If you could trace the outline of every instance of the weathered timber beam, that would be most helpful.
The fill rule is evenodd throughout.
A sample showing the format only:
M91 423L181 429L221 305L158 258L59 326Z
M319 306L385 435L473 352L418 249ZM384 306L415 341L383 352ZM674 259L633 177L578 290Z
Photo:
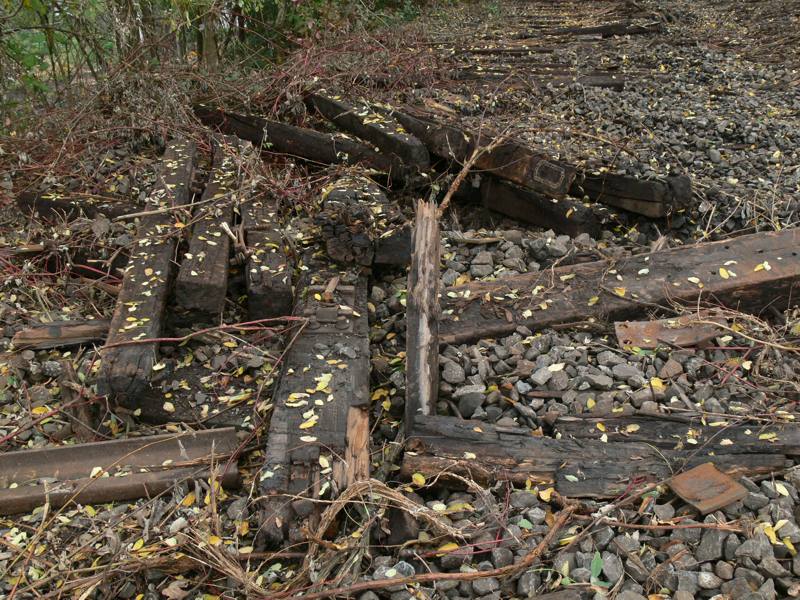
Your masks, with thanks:
M64 216L68 218L74 218L82 215L91 218L101 214L111 218L121 216L140 209L136 204L118 199L102 199L91 196L81 196L80 194L62 193L57 191L43 193L23 192L17 196L17 206L23 214L35 214L40 217L49 218Z
M605 434L608 442L630 442L645 443L661 449L680 450L691 450L699 448L719 455L745 453L778 454L793 456L800 454L800 425L789 422L760 422L721 417L697 415L676 415L639 413L631 416L594 417L590 415L572 416L558 416L553 425L554 430L561 434L561 439L598 440ZM603 429L598 428L599 423Z
M653 218L665 217L677 209L688 205L692 196L691 180L686 176L672 176L663 181L637 179L629 176L608 173L599 175L582 174L572 184L570 194L577 197L587 197L595 201Z
M61 321L36 325L29 327L18 332L12 337L12 344L15 349L49 349L77 345L104 340L109 330L110 323L108 320L91 320L87 321Z
M416 206L416 215L412 238L413 251L408 279L406 350L406 373L405 426L409 431L418 417L425 418L434 413L438 396L439 356L438 326L439 320L440 255L441 251L439 222L436 203L419 200Z
M338 270L330 266L324 258L307 256L299 303L294 313L309 320L293 342L284 360L284 368L275 395L265 454L267 458L260 477L260 490L263 497L261 535L267 545L282 545L291 520L308 518L313 531L321 507L314 500L335 498L350 482L369 475L368 421L361 409L369 405L370 356L368 335L366 278L358 275L358 268Z
M239 443L234 428L177 434L169 434L40 449L0 453L0 514L15 514L29 511L48 502L54 508L70 504L93 504L147 497L162 493L181 481L195 479L209 479L211 464L215 466L217 479L225 488L238 485L238 464L231 458L238 449Z
M124 276L105 346L101 351L102 364L97 381L99 393L114 396L121 404L135 408L137 395L149 386L153 366L157 361L158 342L141 343L141 340L160 338L164 322L164 312L173 274L173 263L177 242L173 216L168 212L142 217L137 228L136 240ZM169 144L162 160L162 168L158 182L147 200L148 209L159 209L188 204L193 196L189 187L194 167L195 143L183 140L175 140Z
M482 199L484 207L513 218L575 237L584 232L597 238L601 229L592 210L580 203L569 199L555 200L489 176L484 176L481 187Z
M661 32L662 26L659 22L643 24L638 24L628 21L621 21L623 22L609 23L596 26L580 27L568 27L554 30L550 33L557 35L570 34L575 36L594 35L599 36L603 38L616 36L635 35L643 35Z
M407 443L400 474L409 479L416 472L449 484L458 484L458 479L448 476L451 474L472 479L483 484L504 480L523 486L529 480L535 484L555 485L556 490L567 497L615 498L651 483L665 480L676 472L707 462L712 462L721 470L734 475L757 475L783 470L788 458L780 454L757 454L745 452L717 455L704 448L690 448L684 451L660 450L639 442L606 443L592 440L567 440L533 436L529 430L520 428L503 428L482 422L432 416L416 422Z
M642 254L615 261L597 261L525 274L487 282L474 282L447 290L442 299L443 316L440 328L441 343L459 343L511 334L520 324L535 330L562 324L584 322L588 320L611 321L637 317L657 306L668 307L673 302L697 304L698 300L744 310L761 310L767 306L784 307L798 298L797 288L800 283L800 229L789 229L776 232L764 232L721 241L674 248L650 254Z
M546 156L522 145L511 142L499 144L489 152L483 152L475 163L475 169L485 171L531 189L560 198L567 194L576 176L574 168L551 160ZM476 148L485 148L491 144L493 138L489 135L476 135L448 125L441 125L394 109L391 114L409 131L425 143L431 153L442 158L462 163L468 160Z
M245 282L248 299L248 314L250 319L254 320L291 315L294 303L293 274L293 262L287 249L283 235L283 223L274 200L262 199L256 200L248 198L242 201L238 207L247 248L247 257L245 265Z
M176 279L174 295L178 310L184 319L207 321L218 321L224 308L228 283L231 240L224 228L233 222L233 205L236 200L233 196L241 183L241 155L245 146L236 136L225 136L220 140L214 140L213 149L212 170L195 215L188 250L184 255Z
M409 168L396 159L383 154L360 142L345 136L323 133L310 129L290 125L256 116L231 113L197 104L194 108L195 115L206 125L216 127L225 133L234 135L250 141L258 147L270 152L289 155L324 164L361 164L388 174L394 179L403 180L409 176Z
M426 171L430 166L430 159L427 148L420 140L403 130L394 118L384 112L377 112L365 102L351 104L344 102L338 98L319 93L307 96L307 102L321 114L342 129L374 144L385 154L393 155L409 166L415 167L420 171Z

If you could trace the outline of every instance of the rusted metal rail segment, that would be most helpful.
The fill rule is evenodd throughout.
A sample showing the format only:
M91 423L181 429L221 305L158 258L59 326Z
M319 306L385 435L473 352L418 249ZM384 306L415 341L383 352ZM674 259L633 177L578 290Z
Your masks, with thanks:
M333 498L350 483L369 477L369 387L370 359L367 312L367 283L359 266L334 265L323 250L309 251L303 256L304 275L298 285L296 315L308 319L285 357L282 375L275 395L265 455L267 459L260 477L260 491L263 496L261 537L267 544L277 546L283 544L292 519L307 520L312 530L319 517L321 505L313 500Z
M167 299L174 273L174 261L177 242L174 225L174 215L168 212L158 212L142 217L137 228L136 239L124 277L105 346L101 351L102 365L97 381L99 393L112 396L121 404L135 408L137 396L149 386L153 365L157 363L158 342L142 343L140 341L160 337L163 327ZM162 167L157 184L147 200L147 209L156 211L189 204L193 195L190 189L196 151L193 141L175 140L169 144L162 160Z
M692 303L723 304L731 308L759 311L770 305L780 307L796 296L800 282L800 228L753 234L727 240L675 248L650 254L642 254L618 260L597 261L530 273L487 282L475 282L446 290L442 300L443 315L440 330L440 342L455 344L508 335L521 324L533 330L564 324L603 320L610 321L637 317L660 306L669 308L671 303Z
M774 448L767 439L741 450L736 444L716 446L711 451L700 444L681 448L659 448L646 441L622 441L605 443L600 440L539 437L533 436L529 429L500 427L482 422L432 416L416 422L410 435L401 470L402 476L409 478L416 472L458 486L459 481L448 474L470 478L483 484L505 479L517 485L533 484L554 485L558 492L569 497L615 498L640 486L666 479L685 468L711 462L722 471L734 475L752 475L766 474L784 469L790 456L796 452L796 448ZM779 436L787 431L796 439L798 425L786 425L778 428ZM747 425L740 425L744 437Z
M234 428L170 434L59 447L0 453L0 515L27 512L46 503L58 508L70 503L81 504L101 503L152 496L163 492L182 480L210 477L213 464L215 477L225 487L238 486L239 474L234 454L239 444Z

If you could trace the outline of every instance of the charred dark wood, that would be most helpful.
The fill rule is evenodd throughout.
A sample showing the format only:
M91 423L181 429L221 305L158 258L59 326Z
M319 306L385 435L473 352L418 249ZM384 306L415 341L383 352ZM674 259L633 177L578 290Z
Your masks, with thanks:
M414 167L420 171L426 171L430 165L430 159L427 148L419 139L404 131L395 119L383 112L376 111L366 103L362 102L351 104L321 93L307 96L307 102L326 118L342 129L372 143L385 154L392 155L409 166Z
M52 218L59 217L71 219L81 216L93 218L101 214L111 218L120 216L137 211L140 207L133 203L117 198L104 199L93 196L74 195L66 192L53 191L44 193L24 192L17 196L17 206L23 214L33 214L45 218Z
M228 282L231 240L225 230L233 221L233 196L240 184L243 146L238 137L226 136L221 140L214 140L212 171L195 215L188 250L185 254L176 279L175 299L183 319L206 321L218 321L225 304Z
M130 261L125 271L123 282L111 323L106 345L101 351L102 363L97 383L100 394L113 396L123 405L136 408L136 396L149 386L153 365L157 362L158 342L138 343L142 340L155 339L161 335L167 298L173 275L173 263L177 241L172 215L167 212L143 217L139 223ZM170 143L162 160L162 167L158 182L148 199L148 209L159 209L188 204L192 196L189 188L194 167L195 147L192 142L177 140Z
M296 312L308 320L284 359L284 369L275 395L265 454L267 459L260 476L260 490L264 498L262 505L262 537L268 545L281 545L291 520L297 517L308 519L312 529L319 516L319 506L314 500L334 498L355 478L368 474L368 434L365 429L366 418L358 409L369 406L370 354L368 336L366 279L357 275L354 270L341 271L328 267L324 259L306 257L304 263L308 268Z
M416 216L412 238L413 252L408 280L406 350L406 375L405 426L409 431L418 417L426 418L434 412L438 397L439 359L439 347L438 334L439 312L440 262L441 246L437 207L434 203L420 200L416 206Z
M195 115L205 124L216 127L225 133L231 134L250 141L259 148L267 151L294 156L322 164L361 164L388 174L392 179L403 180L409 176L408 168L399 161L376 151L367 145L342 135L334 135L278 122L251 115L241 115L199 105L194 108Z
M457 344L479 339L509 335L521 324L533 330L562 324L620 320L637 317L658 307L669 309L672 303L721 303L733 309L761 311L766 305L785 306L796 297L800 276L799 244L800 229L789 229L781 231L753 234L727 240L670 249L650 254L642 254L615 261L597 261L515 276L491 282L473 282L463 286L448 289L443 299L443 320L440 327L441 343Z
M490 173L531 189L558 197L564 197L569 190L576 175L574 168L553 161L543 154L519 144L509 142L498 145L490 152L483 152L475 163L475 168ZM438 124L416 116L395 110L391 113L405 128L425 143L431 153L442 158L462 163L467 161L477 148L484 148L492 144L492 135L478 135L466 132L454 126Z
M504 480L523 486L529 481L534 484L554 485L558 492L568 497L615 498L651 483L665 480L675 473L702 463L713 462L719 469L735 476L766 474L784 469L788 457L778 453L754 453L742 452L720 455L701 447L684 450L661 450L639 442L605 443L600 441L556 439L532 436L528 429L499 427L482 422L432 416L417 422L408 439L400 475L409 479L416 472L448 484L458 485L459 481L449 474L466 477L484 484Z
M412 228L408 225L404 225L392 229L382 234L375 242L375 251L373 260L373 264L379 266L405 266L409 264L411 259L412 238Z
M575 180L570 191L572 195L579 197L587 197L592 200L653 218L665 217L677 209L688 205L692 197L691 180L685 176L668 177L666 181L645 180L623 175L608 173L599 175L582 175Z
M79 345L104 340L107 336L110 324L109 320L90 320L88 321L62 321L37 325L19 331L12 337L12 343L15 349L47 349Z
M484 176L481 188L484 207L513 218L575 237L583 233L598 237L600 230L599 224L592 210L580 203L569 199L556 200L488 176Z
M800 453L800 425L789 422L762 422L711 416L693 415L638 414L629 416L595 417L590 415L570 417L559 415L553 426L555 431L561 434L561 439L600 439L604 434L609 442L631 442L644 443L660 449L690 451L696 449L721 455L746 453L777 454L796 456Z
M391 236L393 231L401 231L407 223L396 203L389 201L381 189L371 180L361 177L345 177L336 181L324 194L321 211L315 216L315 223L320 227L320 234L329 257L337 262L355 264L367 267L372 266L380 239L386 239ZM386 256L389 246L384 242L383 260L389 260Z

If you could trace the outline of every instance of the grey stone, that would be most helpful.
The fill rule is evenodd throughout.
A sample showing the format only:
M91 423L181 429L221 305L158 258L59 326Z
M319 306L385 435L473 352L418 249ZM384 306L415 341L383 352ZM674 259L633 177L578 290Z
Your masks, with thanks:
M465 418L470 418L481 406L485 398L483 394L474 393L462 396L458 402L458 409L460 414Z
M553 372L549 370L549 368L545 367L539 369L531 376L531 380L538 385L542 386L546 384L551 378L553 376Z
M747 496L743 500L744 506L751 510L757 510L769 504L769 499L766 495L759 493L748 492Z
M591 573L589 569L583 567L579 567L570 572L569 577L576 582L581 583L589 583L591 578Z
M485 578L477 579L472 582L472 588L476 595L483 596L491 593L500 589L500 583L495 577L487 577Z
M488 251L481 251L472 259L471 264L476 265L487 265L494 266L494 261L492 253Z
M592 386L592 388L603 390L609 390L613 388L614 382L612 378L606 375L602 375L586 374L583 379Z
M716 574L709 572L699 572L697 575L697 582L698 586L702 589L707 590L717 589L721 585L722 581Z
M738 558L746 557L756 561L760 560L762 556L762 545L758 540L751 538L742 543L735 551L735 556Z
M712 148L707 152L709 160L713 163L716 164L720 163L722 158L720 152L716 149Z
M598 353L596 357L598 364L602 366L607 366L612 367L616 365L625 363L625 359L616 353L612 351L608 350L603 351Z
M637 367L626 363L621 364L616 365L612 368L612 372L615 378L623 380L627 380L629 378L643 375Z
M624 573L624 569L622 561L617 555L607 551L604 551L602 555L603 563L603 572L607 581L613 585L623 577Z
M536 592L537 588L541 585L541 578L539 574L535 569L531 569L521 575L517 582L517 594L524 598L532 598Z
M510 497L510 503L512 508L519 509L531 508L539 505L539 501L537 497L534 493L524 490L519 490L512 493Z
M472 276L477 277L486 277L490 275L495 271L492 265L484 264L474 264L470 266L470 272Z
M670 521L675 515L675 508L670 504L662 504L660 505L655 505L653 508L653 512L660 522Z
M761 561L759 565L760 570L769 577L775 578L789 575L789 573L777 559L773 556L766 556Z
M724 556L725 560L731 561L736 558L736 551L741 544L740 538L735 534L730 534L726 539L724 545Z
M720 561L716 563L714 571L720 578L724 580L728 580L733 579L734 575L734 567L731 563L724 561Z
M493 563L496 569L507 566L513 563L514 555L512 551L507 548L499 547L494 549L493 549L491 554Z
M714 529L708 529L702 535L701 541L695 553L695 556L699 562L703 562L719 560L723 557L725 540L728 534L726 532Z
M626 590L621 592L616 595L616 600L647 600L646 597L639 593L630 590Z
M466 375L463 367L454 361L450 361L445 364L442 373L443 379L449 383L454 384L464 383Z
M665 362L665 363L659 371L658 376L663 379L671 379L676 377L683 373L683 368L681 364L677 361L671 358Z
M371 591L366 591L358 597L358 600L380 600L378 595L375 592Z

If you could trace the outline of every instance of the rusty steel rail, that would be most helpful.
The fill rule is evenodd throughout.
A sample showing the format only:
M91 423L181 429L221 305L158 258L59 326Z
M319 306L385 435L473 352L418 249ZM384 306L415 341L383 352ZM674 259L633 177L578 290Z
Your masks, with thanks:
M51 507L59 507L73 502L77 504L100 503L154 496L167 490L177 482L188 479L210 478L213 463L218 480L225 487L236 487L239 482L238 464L231 459L239 444L234 428L161 435L59 447L11 452L0 454L0 514L10 515L29 511L48 502Z

